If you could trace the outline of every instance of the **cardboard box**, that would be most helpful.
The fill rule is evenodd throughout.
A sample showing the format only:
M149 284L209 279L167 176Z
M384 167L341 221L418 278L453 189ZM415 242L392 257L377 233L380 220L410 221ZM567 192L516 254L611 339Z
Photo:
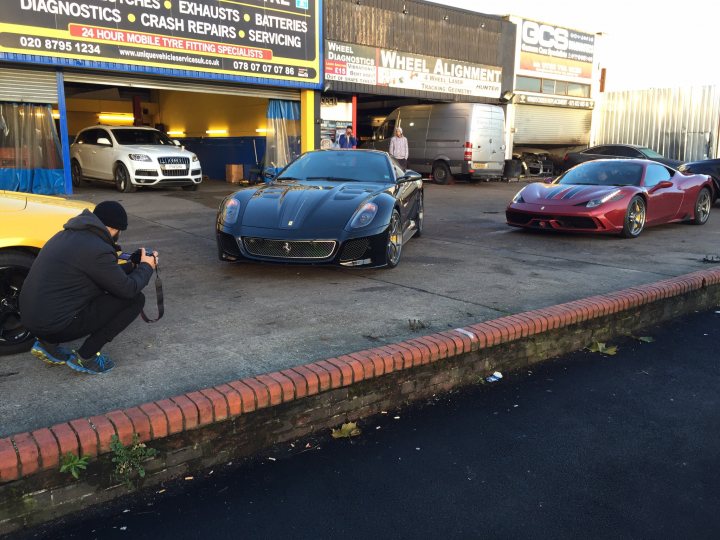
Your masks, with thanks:
M238 183L242 183L244 178L243 164L226 164L226 182L235 184Z

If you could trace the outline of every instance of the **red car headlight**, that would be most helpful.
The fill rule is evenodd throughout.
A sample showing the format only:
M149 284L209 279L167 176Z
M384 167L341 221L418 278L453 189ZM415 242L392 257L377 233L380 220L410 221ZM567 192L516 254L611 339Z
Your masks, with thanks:
M608 202L612 201L616 201L621 199L626 195L620 190L616 190L599 199L595 199L587 202L585 206L588 208L593 208L601 205Z

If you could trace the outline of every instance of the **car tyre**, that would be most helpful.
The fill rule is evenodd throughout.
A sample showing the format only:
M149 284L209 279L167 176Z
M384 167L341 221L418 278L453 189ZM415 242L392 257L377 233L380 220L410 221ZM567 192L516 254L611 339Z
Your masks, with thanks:
M35 258L32 254L26 252L13 250L0 251L0 356L24 352L30 349L34 340L34 336L22 326L20 319L19 304L19 296L25 279Z
M418 198L418 209L415 220L416 226L416 230L415 237L421 237L423 232L424 216L424 194L420 190Z
M399 212L395 209L394 209L391 216L387 231L386 263L385 267L389 269L395 268L399 264L401 256L403 244L403 235L402 224Z
M433 164L432 171L433 178L437 184L445 185L451 182L453 179L449 166L443 161L439 161Z
M712 196L708 188L702 188L700 191L696 200L694 211L694 215L692 223L696 225L703 225L708 221L712 205L713 205Z
M621 234L625 238L637 238L641 233L644 228L646 219L646 204L644 199L640 196L633 197L628 205Z
M71 165L71 175L72 183L73 187L79 187L83 183L87 181L83 177L82 168L77 160L72 160Z
M182 186L182 190L184 191L193 192L198 190L198 185L196 184L191 184L193 185L188 185Z
M119 192L126 193L130 193L136 191L136 186L131 182L129 173L126 167L123 163L118 163L115 168L114 174L115 182L116 187Z

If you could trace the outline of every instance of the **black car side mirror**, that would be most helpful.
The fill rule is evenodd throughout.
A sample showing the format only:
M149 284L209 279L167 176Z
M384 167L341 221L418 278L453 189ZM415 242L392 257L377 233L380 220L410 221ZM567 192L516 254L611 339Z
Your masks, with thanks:
M404 183L417 181L422 179L422 176L418 173L412 170L407 169L403 176L399 177L397 180L398 183Z

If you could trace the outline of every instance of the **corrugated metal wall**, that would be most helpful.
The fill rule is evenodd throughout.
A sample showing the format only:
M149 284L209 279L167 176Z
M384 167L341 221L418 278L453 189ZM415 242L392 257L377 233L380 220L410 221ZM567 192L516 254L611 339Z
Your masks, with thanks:
M503 67L503 83L506 76L511 78L513 70L516 28L514 24L499 17L413 0L324 0L324 39L440 57L454 60ZM332 86L335 91L358 92L444 99L468 99L460 96L377 87L332 81ZM471 98L472 101L486 101L481 98Z
M720 90L714 86L623 91L604 94L599 103L599 119L594 138L594 144L624 143L647 146L669 158L685 161L704 159L716 157L720 116Z

